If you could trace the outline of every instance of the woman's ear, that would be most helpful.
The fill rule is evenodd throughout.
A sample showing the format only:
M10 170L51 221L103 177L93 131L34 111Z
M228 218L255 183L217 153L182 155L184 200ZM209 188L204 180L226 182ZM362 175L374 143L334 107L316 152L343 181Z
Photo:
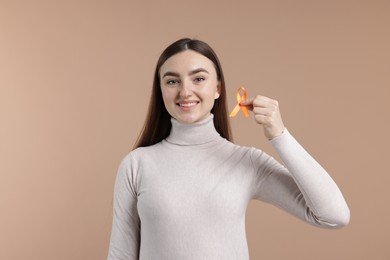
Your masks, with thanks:
M220 97L221 89L221 83L219 80L218 82L215 94L215 99L218 99Z

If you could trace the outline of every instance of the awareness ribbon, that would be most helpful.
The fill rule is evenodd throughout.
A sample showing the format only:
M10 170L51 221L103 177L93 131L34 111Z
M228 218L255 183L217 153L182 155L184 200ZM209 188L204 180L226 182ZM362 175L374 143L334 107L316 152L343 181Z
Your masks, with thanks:
M237 91L236 94L236 96L237 104L233 110L230 114L229 117L233 117L236 116L236 115L240 109L243 113L246 118L247 116L248 118L249 114L247 107L243 105L240 105L240 102L246 100L247 96L246 94L246 90L244 87L240 86ZM243 93L241 96L240 92L242 89Z

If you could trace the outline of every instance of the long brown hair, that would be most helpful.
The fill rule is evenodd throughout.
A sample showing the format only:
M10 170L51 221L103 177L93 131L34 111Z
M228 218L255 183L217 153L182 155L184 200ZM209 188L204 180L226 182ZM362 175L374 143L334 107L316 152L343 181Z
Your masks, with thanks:
M134 147L134 148L150 146L159 142L166 138L169 134L172 126L170 121L171 117L165 107L160 86L160 69L167 59L180 52L187 50L192 50L201 54L211 60L214 64L216 71L217 77L220 83L220 94L219 98L215 100L214 105L211 112L214 116L214 125L218 133L224 138L231 141L231 130L227 114L226 93L225 82L221 66L216 54L208 44L202 41L188 38L183 38L173 43L165 49L158 60L154 74L153 88L152 91L146 120Z

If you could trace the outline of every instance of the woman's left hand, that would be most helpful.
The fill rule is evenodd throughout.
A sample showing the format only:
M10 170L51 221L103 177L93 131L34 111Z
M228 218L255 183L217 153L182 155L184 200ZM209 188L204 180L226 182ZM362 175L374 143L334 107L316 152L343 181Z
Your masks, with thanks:
M285 127L282 120L279 108L279 104L278 101L269 98L261 95L258 95L254 97L241 102L240 101L240 105L244 105L249 110L253 111L256 122L264 127L264 133L266 137L270 140L280 135L284 131Z

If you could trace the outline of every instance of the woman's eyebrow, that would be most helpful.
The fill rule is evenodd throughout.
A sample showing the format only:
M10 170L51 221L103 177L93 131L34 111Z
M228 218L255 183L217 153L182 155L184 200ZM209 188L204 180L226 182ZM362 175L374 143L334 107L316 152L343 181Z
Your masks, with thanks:
M206 69L202 68L198 68L198 69L193 70L188 74L191 75L196 74L200 72L204 72L209 74L209 73Z
M209 73L206 69L202 68L197 68L199 69L195 69L189 72L189 75L193 75L198 73L200 72L204 72L209 74ZM181 75L178 73L169 71L165 73L164 74L162 78L166 77L167 76L171 76L178 77Z
M167 76L173 76L177 77L181 76L177 73L168 71L169 72L164 73L163 77L161 78L163 78Z

